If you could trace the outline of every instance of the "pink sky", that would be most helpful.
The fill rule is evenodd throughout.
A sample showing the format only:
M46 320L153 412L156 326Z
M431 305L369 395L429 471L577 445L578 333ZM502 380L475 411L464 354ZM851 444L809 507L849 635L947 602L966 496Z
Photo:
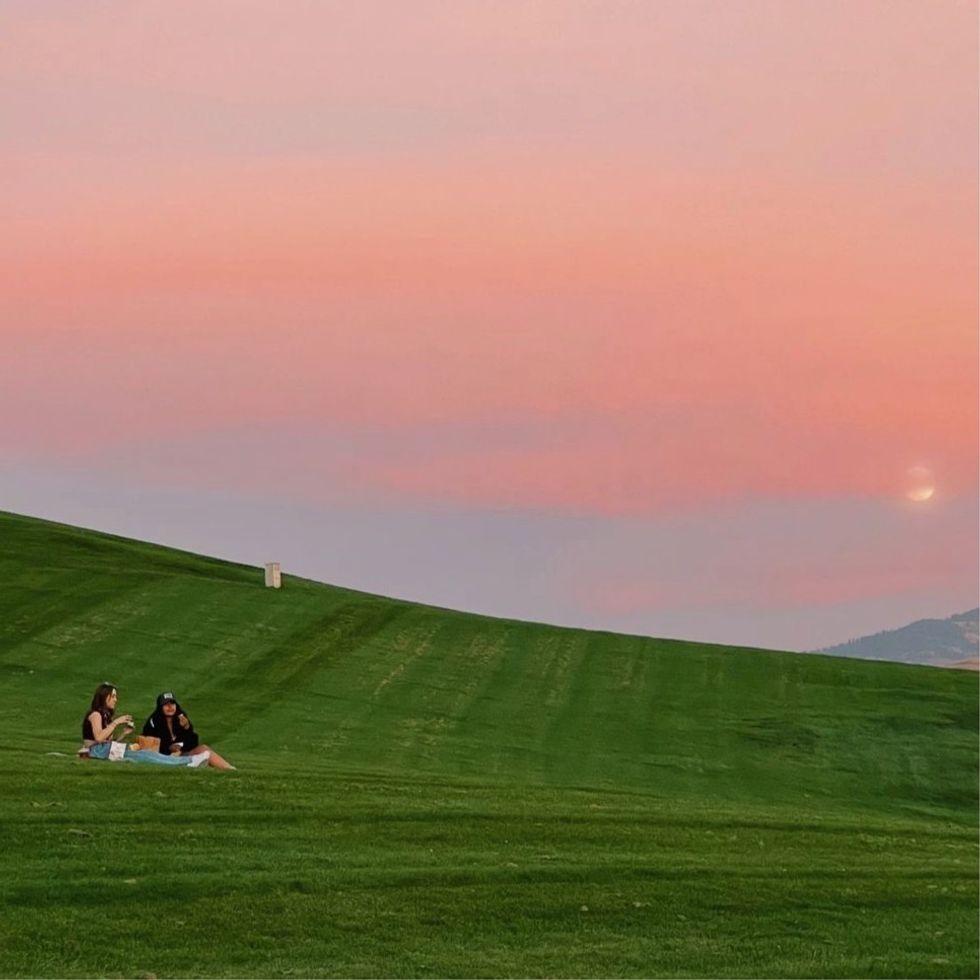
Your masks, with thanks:
M623 523L687 521L691 542L722 515L753 511L752 572L736 589L701 589L732 556L706 553L681 577L657 554L642 559L605 539L599 564L580 554L576 576L550 582L536 619L568 618L577 602L608 617L650 612L639 626L656 634L661 610L696 610L669 628L712 636L712 610L693 594L715 594L718 606L789 610L890 601L914 614L954 613L976 589L977 405L977 47L975 4L941 1L548 2L102 2L13 2L0 10L0 218L0 337L3 341L0 465L18 478L102 479L106 486L151 487L313 509L369 508L365 517L451 510L493 536L485 515L531 514ZM764 507L811 506L818 529L808 540L848 541L846 552L798 554L794 569L775 573L786 530ZM891 513L888 535L855 541L843 505ZM931 467L937 495L918 511L901 505L909 466ZM476 575L479 549L455 559L454 576ZM795 641L782 620L771 642L808 644L813 629ZM151 508L130 530L157 537ZM484 608L506 612L485 582Z

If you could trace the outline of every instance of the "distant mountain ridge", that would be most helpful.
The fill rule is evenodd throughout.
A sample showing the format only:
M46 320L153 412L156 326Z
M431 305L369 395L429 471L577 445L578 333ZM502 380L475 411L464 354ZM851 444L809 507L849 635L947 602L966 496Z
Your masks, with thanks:
M980 668L980 650L977 645L980 634L980 607L969 611L951 616L945 619L922 619L900 628L881 632L815 651L839 656L972 669Z

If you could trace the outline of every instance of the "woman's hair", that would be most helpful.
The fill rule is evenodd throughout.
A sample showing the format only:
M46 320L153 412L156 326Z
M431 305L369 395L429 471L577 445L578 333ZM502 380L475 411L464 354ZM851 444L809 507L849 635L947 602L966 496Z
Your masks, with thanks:
M107 707L106 703L110 695L117 690L115 686L107 682L103 682L96 688L89 711L86 717L93 712L98 712L102 718L104 724L111 720L114 713L114 710Z

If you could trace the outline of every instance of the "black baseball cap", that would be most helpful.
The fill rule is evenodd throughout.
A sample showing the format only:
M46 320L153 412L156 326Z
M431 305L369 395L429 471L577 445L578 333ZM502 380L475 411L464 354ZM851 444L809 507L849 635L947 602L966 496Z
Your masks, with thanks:
M172 703L177 704L177 700L173 692L162 692L157 698L156 702L158 709L167 703Z

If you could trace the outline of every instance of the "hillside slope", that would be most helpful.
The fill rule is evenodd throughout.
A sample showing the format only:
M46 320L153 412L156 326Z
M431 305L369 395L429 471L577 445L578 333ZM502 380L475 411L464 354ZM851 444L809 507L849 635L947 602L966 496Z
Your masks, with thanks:
M173 688L241 753L313 752L321 764L571 785L592 785L722 797L799 798L803 792L870 802L960 804L970 797L963 775L973 761L976 684L956 675L884 665L608 634L492 619L396 601L286 577L283 591L265 590L258 570L11 516L0 517L0 558L5 584L0 635L3 668L25 724L41 707L31 692L43 692L43 724L30 724L29 745L71 748L90 690L104 677L119 685L124 708L146 715L158 690Z
M957 672L658 640L491 619L377 597L289 577L280 592L264 589L260 570L17 516L0 513L0 674L4 679L2 815L18 858L0 876L0 897L12 911L0 929L0 975L131 974L141 963L158 975L674 975L968 975L976 972L977 678ZM154 772L48 756L73 750L91 690L104 678L120 687L120 709L144 718L160 689L175 689L204 735L243 768L238 774ZM223 948L214 931L196 924L173 949L151 929L128 931L126 913L138 901L188 920L188 901L206 920L216 908L263 941ZM90 937L79 925L92 893L117 889L120 879L134 884L116 907L121 916ZM145 794L170 800L171 820ZM107 798L112 804L111 834L103 828Z
M882 631L875 634L854 639L818 652L839 656L942 666L971 667L975 670L978 656L978 624L980 620L980 609L975 609L942 619L927 619L919 620L897 629Z

